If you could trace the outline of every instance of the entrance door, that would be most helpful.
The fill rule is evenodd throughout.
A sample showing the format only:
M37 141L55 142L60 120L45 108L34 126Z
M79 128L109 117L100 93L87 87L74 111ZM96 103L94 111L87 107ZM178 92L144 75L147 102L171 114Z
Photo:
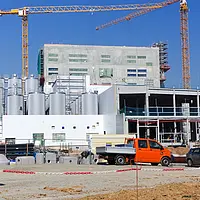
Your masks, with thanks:
M44 133L33 133L33 141L35 145L39 145L44 146Z

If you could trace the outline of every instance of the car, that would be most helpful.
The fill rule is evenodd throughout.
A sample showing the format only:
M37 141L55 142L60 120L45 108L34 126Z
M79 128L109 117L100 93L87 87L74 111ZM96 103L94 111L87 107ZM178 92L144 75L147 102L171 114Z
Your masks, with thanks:
M200 148L194 147L196 148L191 148L187 154L186 155L186 160L189 167L195 166L199 166L200 164Z

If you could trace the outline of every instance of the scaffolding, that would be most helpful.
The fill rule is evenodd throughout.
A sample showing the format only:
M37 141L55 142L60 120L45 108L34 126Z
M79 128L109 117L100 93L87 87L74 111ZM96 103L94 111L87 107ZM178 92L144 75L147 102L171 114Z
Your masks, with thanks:
M66 95L66 114L71 114L71 103L83 93L87 92L86 91L86 76L72 76L68 75L70 76L57 76L57 77L52 87L53 87L53 92L64 92Z
M157 42L159 43L155 43L154 42L153 47L158 47L159 49L159 57L160 73L160 87L163 88L165 87L164 82L166 80L165 73L166 72L170 69L170 66L168 64L168 54L167 49L168 51L167 43L161 42Z

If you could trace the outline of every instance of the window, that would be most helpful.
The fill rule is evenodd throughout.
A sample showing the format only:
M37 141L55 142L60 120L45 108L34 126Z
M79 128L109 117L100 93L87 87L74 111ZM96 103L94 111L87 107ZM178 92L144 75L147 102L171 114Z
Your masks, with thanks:
M136 74L127 74L127 76L132 77L136 77Z
M44 144L44 133L33 133L33 140L34 144L39 144L43 146Z
M17 139L14 138L5 138L5 143L8 144L15 144L15 140Z
M137 56L138 59L146 59L146 56Z
M53 142L59 142L65 140L65 133L53 133L52 136Z
M48 58L48 61L53 62L57 62L58 60L58 58Z
M127 72L136 72L136 69L127 69Z
M48 68L48 71L58 71L58 68Z
M87 74L85 73L71 73L68 75L73 76L85 76Z
M199 154L200 153L200 149L196 148L198 149L194 149L193 152L194 153Z
M148 62L147 61L146 66L153 66L153 63L152 62Z
M69 71L88 71L88 69L86 68L69 68Z
M102 59L101 62L106 63L110 63L110 60L106 59Z
M145 69L138 69L138 72L147 72L147 70Z
M48 73L48 75L57 75L59 74L55 72L52 72Z
M101 55L101 58L110 58L112 56L108 55Z
M148 75L144 74L138 74L138 77L146 77Z
M127 146L132 147L133 147L134 143L133 140L128 140L127 142Z
M147 140L138 140L138 147L141 148L147 148Z
M87 59L69 59L69 62L87 62Z
M49 57L58 57L58 54L53 53L49 53L48 56Z
M99 70L99 74L100 78L109 78L113 77L113 68L100 68Z
M157 149L162 149L162 146L156 142L152 141L150 141L150 148Z
M136 56L130 55L128 55L127 58L130 59L136 59Z
M127 60L127 63L136 63L136 60Z
M88 56L85 54L69 54L69 57L75 57L86 58Z

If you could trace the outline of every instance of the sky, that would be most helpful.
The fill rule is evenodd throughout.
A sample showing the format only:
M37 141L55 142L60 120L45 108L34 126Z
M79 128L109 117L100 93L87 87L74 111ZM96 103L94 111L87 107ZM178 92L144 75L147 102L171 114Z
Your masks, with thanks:
M33 74L37 75L37 63L38 51L45 44L57 43L64 44L106 45L129 46L151 46L154 42L163 41L168 43L168 50L169 62L171 69L166 74L167 79L166 83L166 87L173 87L182 88L182 82L181 44L180 35L180 21L179 2L175 4L162 8L126 22L123 22L98 31L95 30L96 26L131 13L131 11L117 11L94 13L71 13L51 14L29 15L29 74ZM14 73L21 75L21 19L17 16L2 16L0 19L0 47L0 74L9 76ZM200 28L199 24L200 14L200 1L196 0L187 0L189 7L189 27L190 43L191 65L191 88L200 88L200 70L199 66L200 48ZM15 8L19 8L29 6L55 5L59 6L66 5L102 5L125 4L131 4L152 2L153 3L165 1L166 0L110 0L109 2L105 0L18 0L1 0L0 5L0 10L7 10Z

